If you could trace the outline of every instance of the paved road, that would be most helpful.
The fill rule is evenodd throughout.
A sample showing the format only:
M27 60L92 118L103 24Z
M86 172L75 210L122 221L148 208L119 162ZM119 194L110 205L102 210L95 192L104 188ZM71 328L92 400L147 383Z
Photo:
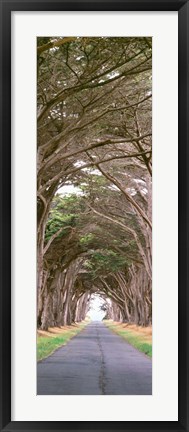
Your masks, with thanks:
M38 363L38 377L37 382L38 386L37 395L148 395L152 394L152 362L145 354L141 353L130 345L119 336L113 333L101 322L92 322L83 331L76 336L65 346L60 348L49 357Z

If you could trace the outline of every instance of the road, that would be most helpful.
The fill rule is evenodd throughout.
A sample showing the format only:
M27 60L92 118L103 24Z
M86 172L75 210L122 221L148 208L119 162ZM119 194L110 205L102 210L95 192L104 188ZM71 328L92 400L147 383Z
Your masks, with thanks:
M109 330L102 322L92 322L86 327L79 334L69 341L67 345L60 348L47 358L39 362L37 368L37 395L148 395L152 394L152 364L151 359L131 346L123 339Z

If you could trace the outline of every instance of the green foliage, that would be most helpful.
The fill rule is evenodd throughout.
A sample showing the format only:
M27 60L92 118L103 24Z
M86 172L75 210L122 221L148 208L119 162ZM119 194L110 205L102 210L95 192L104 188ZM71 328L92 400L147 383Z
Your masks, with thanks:
M96 193L98 196L99 192L100 194L107 193L107 182L106 178L102 175L98 175L93 173L93 170L97 168L93 167L87 170L89 174L88 181L80 185L80 188L84 193L86 197L92 196L93 197L94 197Z
M86 234L79 239L80 244L83 246L87 246L94 240L95 236L95 235L91 233L87 233L89 234Z
M52 236L55 233L61 228L66 228L60 233L59 237L65 236L70 228L75 227L77 223L79 217L79 213L82 209L81 206L82 202L80 197L75 194L70 194L69 196L63 197L59 195L55 196L54 200L53 200L51 209L49 213L49 216L46 227L45 239L46 243Z
M93 277L95 277L99 274L103 274L105 272L115 272L127 265L127 261L126 258L120 255L112 250L104 249L93 252L90 259L89 259L85 262L85 266L89 271Z
M71 194L64 196L56 195L52 203L46 227L45 239L46 243L56 232L62 228L62 231L56 239L62 238L66 239L71 229L75 227L75 244L83 251L88 252L88 256L84 264L85 269L87 269L89 277L96 278L97 276L115 272L121 270L125 271L131 263L130 259L126 256L137 254L136 240L130 239L122 244L122 234L113 229L111 235L95 223L95 216L91 212L89 221L86 204L87 199L91 199L94 193L94 198L102 189L107 196L107 182L104 177L92 174L86 184L82 186L84 195ZM92 230L90 225L89 231L86 232L86 227L90 221L92 225ZM113 193L110 190L110 195Z

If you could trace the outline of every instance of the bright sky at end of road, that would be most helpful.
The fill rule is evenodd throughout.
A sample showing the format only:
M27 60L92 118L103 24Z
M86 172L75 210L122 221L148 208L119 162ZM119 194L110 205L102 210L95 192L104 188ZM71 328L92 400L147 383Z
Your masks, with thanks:
M102 321L105 315L105 312L100 310L100 306L103 304L103 300L97 295L95 295L91 301L90 307L89 311L87 315L89 316L92 321Z

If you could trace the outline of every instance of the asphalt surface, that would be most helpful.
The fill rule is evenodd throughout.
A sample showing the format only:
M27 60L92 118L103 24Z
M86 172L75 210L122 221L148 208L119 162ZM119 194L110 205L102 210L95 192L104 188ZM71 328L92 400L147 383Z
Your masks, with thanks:
M37 394L40 395L152 395L152 361L144 354L135 349L119 336L113 333L101 322L94 322L85 327L79 334L69 341L67 345L60 348L47 358L39 362L37 366Z

